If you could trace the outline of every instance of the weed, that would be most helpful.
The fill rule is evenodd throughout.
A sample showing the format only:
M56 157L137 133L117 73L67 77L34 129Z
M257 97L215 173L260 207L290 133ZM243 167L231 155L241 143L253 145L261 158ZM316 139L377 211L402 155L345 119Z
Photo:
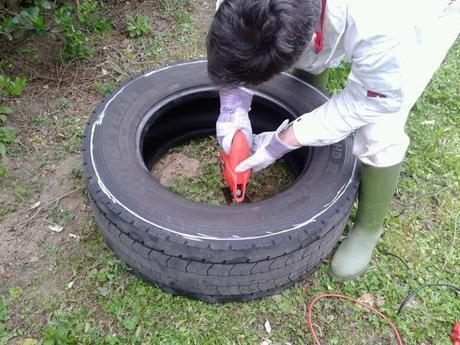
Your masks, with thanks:
M157 34L152 38L154 39L150 40L146 49L146 57L150 59L159 60L163 57L164 57L166 53L165 46L167 39L164 35Z
M39 0L35 2L35 6L24 8L19 12L13 16L5 16L3 21L0 24L0 32L11 40L13 39L15 35L25 31L31 29L38 35L42 36L46 34L47 28L46 21L40 12L43 9L48 11L51 7L48 1Z
M57 11L55 21L60 26L63 31L65 40L65 46L63 51L59 54L61 61L67 61L73 58L80 57L78 58L88 59L92 57L93 51L89 44L89 39L81 30L75 29L72 17L72 7L69 5L62 5Z
M65 98L61 98L63 99L59 99L57 106L58 109L60 110L64 110L69 109L69 108L71 105L71 101Z
M20 96L23 92L25 88L27 85L27 78L25 77L16 77L14 80L7 76L0 74L0 95L11 96Z
M29 57L36 57L39 52L38 48L34 47L25 47L27 48L23 48L21 51L23 54Z
M0 165L0 180L1 180L8 176L8 169L5 165L1 164Z
M73 116L68 116L58 119L56 125L61 135L64 139L63 145L63 149L69 152L80 152L81 140L83 129L83 124L80 117Z
M13 113L13 111L10 107L6 106L0 106L0 158L6 156L7 152L7 144L17 143L16 133L13 129L5 127L7 117ZM13 80L8 76L0 74L0 96L20 96L25 88L27 84L27 77L18 77ZM5 173L5 169L0 169L0 177Z
M127 14L126 19L127 30L129 37L134 38L142 36L147 34L151 30L149 25L148 22L148 17L146 16L138 16L134 17Z
M171 16L173 17L177 24L183 25L186 24L191 24L193 20L188 11L183 7L178 7L171 12Z
M21 287L17 286L13 286L8 289L9 297L10 302L14 302L19 299L22 295L23 294L23 290Z
M20 202L26 202L28 198L30 195L30 191L29 187L25 184L23 183L19 183L14 186L13 191L17 201Z
M17 140L15 132L12 129L3 127L5 124L9 115L12 114L12 109L9 107L5 106L1 106L0 109L0 157L1 157L5 156L7 151L6 148L6 144L8 144L16 142Z
M7 327L6 323L9 319L8 309L7 304L6 298L2 295L0 295L0 344L6 344L14 335L14 333Z
M92 32L98 33L102 33L107 31L112 28L112 23L110 19L105 16L95 15L98 10L105 11L105 5L97 0L87 0L80 3L80 5L77 9L77 17L80 24Z
M351 64L346 62L341 62L337 68L331 69L329 71L329 75L327 87L328 91L333 95L338 94L345 86L347 78L346 78L350 72L351 68Z
M7 151L6 148L6 144L9 144L17 142L17 140L16 135L14 130L10 128L0 127L0 156L5 156Z
M93 54L93 49L90 43L88 32L98 34L106 32L112 28L112 23L109 17L100 14L106 10L106 6L102 2L95 0L83 0L78 2L78 5L72 3L59 6L48 1L44 0L37 0L24 3L24 7L16 12L6 11L0 7L1 14L4 19L0 24L0 33L12 40L24 34L29 30L33 30L37 35L44 36L52 29L52 21L48 20L54 16L54 22L63 38L65 43L63 51L60 52L59 56L62 61L66 61L77 58L89 59Z
M75 217L75 215L71 212L67 210L63 209L54 209L52 213L50 215L51 219L56 223L61 224L66 224L72 221Z
M72 168L71 173L70 171L70 176L74 179L81 180L83 172L82 171L80 168Z
M95 91L99 93L101 96L105 96L109 94L113 91L116 86L116 82L113 80L109 80L104 82L98 81L94 82L91 86L90 88Z
M7 215L11 212L10 208L6 207L0 207L0 218L2 218Z
M45 115L40 115L38 116L32 117L31 121L34 126L38 128L45 128L50 125L50 117Z

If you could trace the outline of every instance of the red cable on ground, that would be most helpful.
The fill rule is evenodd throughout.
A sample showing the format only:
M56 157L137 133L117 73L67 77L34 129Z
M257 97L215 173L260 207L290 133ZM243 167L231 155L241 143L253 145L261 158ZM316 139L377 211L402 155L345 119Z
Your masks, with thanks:
M321 345L316 333L313 327L312 318L312 314L313 308L316 302L323 298L334 299L338 299L350 301L363 307L371 311L376 314L381 318L388 323L399 345L404 345L404 344L395 326L386 316L376 309L368 305L350 297L340 294L323 294L318 296L317 296L311 301L308 309L307 318L307 323L310 331L317 345Z

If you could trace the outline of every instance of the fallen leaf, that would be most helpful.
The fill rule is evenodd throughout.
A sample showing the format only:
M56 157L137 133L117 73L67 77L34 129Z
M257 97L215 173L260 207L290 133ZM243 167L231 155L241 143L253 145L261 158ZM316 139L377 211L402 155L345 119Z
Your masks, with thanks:
M38 340L37 340L33 338L25 338L22 343L22 345L36 345L38 344Z
M36 202L32 205L31 209L35 209L42 204L40 203L42 202L38 201Z
M268 320L267 320L264 325L265 327L266 332L270 334L272 330L271 326Z
M326 323L330 324L330 323L334 321L335 318L333 314L329 314L331 315L328 315L326 319Z
M72 233L69 233L69 235L70 237L75 239L78 240L80 239L80 236Z
M381 307L384 303L384 301L382 297L375 295L371 293L365 293L359 298L358 299L359 302L366 304L370 306L377 307Z
M63 227L59 225L55 224L53 225L49 225L48 227L51 231L59 233L63 231L64 227Z
M438 141L438 145L441 149L442 148L446 147L448 142L447 139L439 139Z

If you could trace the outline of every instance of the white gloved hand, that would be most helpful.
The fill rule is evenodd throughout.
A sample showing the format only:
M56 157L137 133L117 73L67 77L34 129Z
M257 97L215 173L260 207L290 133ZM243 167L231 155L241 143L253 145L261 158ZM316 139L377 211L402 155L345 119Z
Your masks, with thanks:
M227 89L220 89L220 101L221 105L220 110L220 114L216 123L216 131L217 139L226 154L230 153L231 146L233 138L236 132L240 130L244 133L248 141L249 146L252 147L252 129L250 120L248 114L252 101L253 93L247 89L239 87L241 88Z
M235 168L235 172L239 173L251 169L255 172L259 171L274 163L274 162L285 154L299 147L295 146L291 146L280 140L279 134L289 125L289 121L285 120L278 128L276 131L264 132L258 135L253 135L253 145L252 149L254 153L251 157L242 162Z

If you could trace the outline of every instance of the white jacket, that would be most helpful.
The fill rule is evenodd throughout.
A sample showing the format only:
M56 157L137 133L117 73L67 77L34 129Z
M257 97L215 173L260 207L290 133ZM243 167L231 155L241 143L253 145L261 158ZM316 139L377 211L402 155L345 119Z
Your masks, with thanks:
M302 55L295 66L315 74L319 73L327 68L337 66L344 57L352 66L345 89L322 106L298 118L294 123L294 132L298 140L304 145L317 146L331 144L344 138L356 130L354 153L365 163L377 166L391 166L403 160L409 141L404 131L404 125L409 111L428 83L460 31L460 7L458 3L441 0L327 0L325 21L323 29L324 49L317 55L312 48Z
M343 139L356 130L354 152L364 163L376 166L391 166L402 161L409 143L404 127L410 109L423 91L460 32L460 3L447 0L326 0L325 22L323 28L323 50L317 55L313 48L309 48L296 63L296 67L314 74L319 74L327 68L336 67L343 58L353 65L346 86L341 93L331 98L328 102L311 112L298 117L293 126L296 138L305 146L319 146L331 144ZM224 0L218 0L217 7Z

